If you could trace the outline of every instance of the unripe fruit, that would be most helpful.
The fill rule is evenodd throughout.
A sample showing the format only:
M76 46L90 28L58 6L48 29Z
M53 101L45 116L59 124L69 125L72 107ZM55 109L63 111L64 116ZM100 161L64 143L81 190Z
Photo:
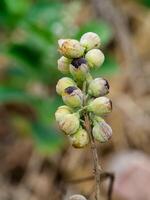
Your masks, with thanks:
M83 34L80 40L80 44L84 47L85 47L86 51L88 51L92 49L96 49L100 47L101 41L99 36L95 33L91 32L86 32L88 33Z
M85 58L87 61L88 65L91 69L100 67L103 63L105 58L104 55L101 50L97 49L93 49L89 51L88 51L85 56Z
M74 108L78 108L82 106L83 102L83 95L82 91L78 88L74 86L69 86L71 87L66 88L64 93L62 97L63 100L65 104L69 106Z
M83 56L85 48L80 45L82 44L78 43L80 42L74 39L61 39L58 41L59 49L60 53L64 56L68 58L78 58L82 56Z
M106 142L111 138L112 134L112 130L111 128L102 118L98 117L97 116L97 120L95 120L93 130L92 128L92 133L95 139L100 142L102 143Z
M76 84L73 79L72 79L68 77L64 77L60 79L59 80L57 83L56 87L56 91L59 95L63 95L64 94L64 90L68 87L72 86L76 86Z
M58 122L65 116L63 115L70 114L74 111L68 106L64 105L59 107L58 107L56 112L55 113L55 117L57 122Z
M73 196L69 197L69 200L87 200L84 196L77 194L75 195L71 195Z
M80 57L82 58L77 58L73 59L70 65L70 72L75 80L78 82L83 82L86 78L86 76L88 72L88 68L87 63L85 59L86 58Z
M99 97L95 99L91 102L89 104L87 107L87 110L94 113L94 114L98 115L102 116L100 115L104 115L110 113L112 110L112 104L111 100L106 97Z
M63 116L65 117L61 118L61 119L58 123L59 127L66 135L70 135L76 133L79 128L80 123L79 119L79 115L78 113L75 113L71 114L67 114Z
M64 74L70 73L69 72L69 66L71 62L71 61L72 60L67 58L63 56L59 59L58 59L57 63L58 61L58 70Z
M89 94L92 96L96 97L103 96L109 93L109 86L108 81L103 78L97 78L93 80L92 80L89 85L88 91L88 95Z
M78 148L82 148L86 146L89 142L89 137L87 131L86 133L86 129L85 131L82 127L80 127L77 132L70 136L69 138L73 147Z

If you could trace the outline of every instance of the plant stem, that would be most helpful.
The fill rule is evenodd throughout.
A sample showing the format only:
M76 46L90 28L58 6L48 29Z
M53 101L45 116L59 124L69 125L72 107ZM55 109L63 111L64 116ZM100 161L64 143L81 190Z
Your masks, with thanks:
M86 130L89 134L91 146L92 155L94 164L94 173L96 184L96 191L95 198L96 200L100 200L100 177L102 170L99 164L99 162L96 146L95 141L92 134L91 124L89 118L88 114L85 114L85 126Z
M102 170L102 169L99 164L98 154L97 153L96 144L93 136L92 133L91 121L90 121L88 113L85 112L84 116L85 120L85 128L89 135L90 139L91 148L93 160L94 168L94 173L96 185L96 191L95 198L96 200L100 200L100 177ZM86 106L86 88L87 84L85 81L83 84L83 92L85 96L84 102L84 106Z

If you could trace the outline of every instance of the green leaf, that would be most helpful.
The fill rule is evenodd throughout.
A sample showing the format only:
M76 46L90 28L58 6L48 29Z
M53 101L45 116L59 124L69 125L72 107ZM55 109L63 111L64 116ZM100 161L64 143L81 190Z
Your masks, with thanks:
M89 32L93 32L97 33L100 37L102 41L102 45L104 45L104 46L108 44L112 38L113 37L113 33L111 28L108 24L103 21L91 21L81 27L79 31L76 36L77 39L81 39L80 38L84 33Z

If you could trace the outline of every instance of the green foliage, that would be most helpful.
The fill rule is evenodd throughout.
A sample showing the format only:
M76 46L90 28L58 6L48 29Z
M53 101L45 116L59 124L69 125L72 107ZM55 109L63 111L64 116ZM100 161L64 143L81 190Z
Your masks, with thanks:
M62 144L63 140L54 127L53 123L54 119L54 113L57 107L61 104L59 98L55 96L54 89L56 82L60 76L57 67L58 52L57 51L57 41L59 38L68 37L79 38L84 32L91 31L98 33L101 37L104 48L112 40L113 34L109 26L104 21L91 21L80 27L76 26L74 22L78 12L82 5L77 0L66 4L61 1L54 1L40 0L36 1L28 0L0 0L0 24L1 28L0 35L0 58L4 58L7 62L6 66L2 69L0 80L1 87L0 88L0 104L12 103L26 105L30 107L35 111L36 119L32 121L27 119L30 129L31 134L35 141L39 149L45 152L50 152L59 148ZM111 58L107 57L101 73L112 75L117 71L118 66L113 57ZM34 94L32 87L34 84L41 85L46 94L46 96ZM67 15L70 13L71 17Z

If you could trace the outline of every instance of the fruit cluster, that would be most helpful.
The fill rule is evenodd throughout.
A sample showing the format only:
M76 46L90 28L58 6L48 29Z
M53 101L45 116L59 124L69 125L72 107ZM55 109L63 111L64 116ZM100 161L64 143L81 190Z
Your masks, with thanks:
M100 67L104 61L104 55L99 48L101 44L100 38L97 34L92 32L88 32L81 36L80 42L74 39L60 39L58 42L59 48L59 52L63 55L58 61L58 69L64 74L71 74L73 78L68 77L64 77L59 80L56 86L56 92L62 96L63 101L65 105L58 107L58 108L55 114L56 120L58 123L59 127L68 137L72 145L77 148L82 148L89 143L89 136L87 132L84 127L84 114L87 113L92 123L92 132L93 136L96 140L101 142L105 142L109 140L112 134L112 130L110 126L106 123L102 117L107 114L111 112L112 108L112 104L110 100L104 96L109 93L109 85L106 79L100 77L93 79L90 73L90 70Z

